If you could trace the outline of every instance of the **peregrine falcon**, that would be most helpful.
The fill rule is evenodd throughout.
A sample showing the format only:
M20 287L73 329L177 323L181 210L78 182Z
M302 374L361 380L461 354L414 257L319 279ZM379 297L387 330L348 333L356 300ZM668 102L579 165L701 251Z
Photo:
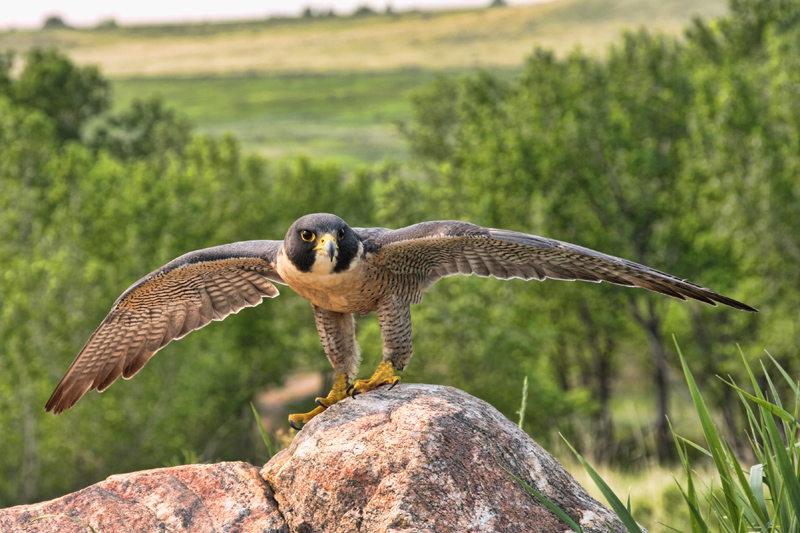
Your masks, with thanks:
M89 389L105 390L121 375L127 379L136 374L159 349L194 330L279 294L273 283L285 284L311 303L322 346L337 375L328 397L316 399L318 406L308 413L290 415L289 423L296 428L345 397L399 381L394 371L403 370L412 356L410 305L421 302L422 292L442 277L458 274L503 278L603 281L631 287L641 287L679 299L691 298L715 306L717 302L743 311L758 312L754 308L700 286L643 265L564 242L507 230L486 228L460 221L430 221L395 230L383 228L353 228L333 214L311 214L294 221L283 241L265 240L239 242L190 252L174 260L137 281L122 294L66 372L44 408L58 414L73 406ZM354 314L376 313L383 341L383 358L371 378L354 381L360 358L355 332Z

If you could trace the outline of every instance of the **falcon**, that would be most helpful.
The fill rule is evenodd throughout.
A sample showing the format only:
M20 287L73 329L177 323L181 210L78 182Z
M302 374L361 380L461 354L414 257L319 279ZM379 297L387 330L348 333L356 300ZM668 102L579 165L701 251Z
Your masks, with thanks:
M443 277L460 274L503 279L603 281L631 287L640 287L683 300L689 298L712 305L719 303L744 311L757 312L754 308L693 283L637 263L564 242L509 230L487 228L460 221L429 221L395 230L383 228L353 228L333 214L310 214L293 222L283 241L261 240L234 243L188 252L135 282L122 294L66 372L44 408L58 415L71 407L89 390L105 391L119 376L128 379L135 375L157 351L194 330L279 294L274 283L287 285L312 304L315 322L326 355L337 375L328 397L315 399L318 407L307 413L289 415L289 422L295 429L343 398L400 381L394 372L404 369L413 355L410 305L421 302L422 292ZM383 358L371 378L355 380L360 358L355 332L354 314L376 313L383 341Z

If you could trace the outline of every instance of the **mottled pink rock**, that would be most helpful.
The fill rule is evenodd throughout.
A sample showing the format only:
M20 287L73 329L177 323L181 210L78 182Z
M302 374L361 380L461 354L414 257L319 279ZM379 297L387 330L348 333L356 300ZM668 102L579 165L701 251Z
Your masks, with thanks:
M605 521L618 533L626 530L613 513L591 498L557 462L516 426L486 403L450 387L400 384L391 391L386 387L339 402L313 420L299 433L290 447L276 455L262 470L245 463L182 466L115 476L78 492L48 502L0 510L0 532L88 532L90 525L97 533L167 531L268 533L381 532L565 532L569 528L511 477L508 470L550 498L588 532L607 532ZM58 515L33 522L44 515Z
M202 464L159 469L112 476L106 480L77 492L52 501L0 510L0 533L20 532L87 533L90 525L97 533L166 531L173 532L289 532L278 511L270 488L259 475L258 468L245 463L232 462L209 465ZM35 521L31 521L44 515L57 515Z
M393 531L468 532L562 532L570 529L505 471L510 471L553 501L587 532L608 532L605 521L619 533L626 530L615 514L597 502L549 454L490 405L454 388L428 385L400 385L391 390L386 387L338 403L310 422L297 436L290 447L276 455L260 472L274 490L282 515L292 532L389 532Z

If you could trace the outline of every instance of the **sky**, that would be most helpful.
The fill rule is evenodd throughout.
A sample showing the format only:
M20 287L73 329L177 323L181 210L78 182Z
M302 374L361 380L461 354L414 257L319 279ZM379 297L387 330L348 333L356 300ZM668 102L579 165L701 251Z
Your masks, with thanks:
M0 10L0 29L39 28L46 17L55 15L59 16L68 24L78 26L91 26L103 20L113 19L122 24L216 20L244 18L254 18L277 15L292 16L298 15L304 8L310 6L316 10L333 10L340 14L349 14L359 6L367 5L376 10L385 10L387 0L185 0L81 0L77 1L59 0L2 0ZM413 9L438 9L462 7L481 7L489 4L490 0L388 0L392 10L399 11ZM508 4L530 3L531 0L509 0Z

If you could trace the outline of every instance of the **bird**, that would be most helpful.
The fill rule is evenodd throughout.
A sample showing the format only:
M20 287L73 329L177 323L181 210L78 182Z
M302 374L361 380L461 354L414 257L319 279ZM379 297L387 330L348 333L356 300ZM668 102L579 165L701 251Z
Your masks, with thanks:
M321 212L301 217L290 226L284 239L243 241L188 252L138 280L122 293L65 373L44 408L57 415L72 407L89 390L105 391L118 377L132 378L159 349L193 331L279 294L275 284L286 285L312 304L316 327L325 353L336 374L328 396L317 398L314 410L289 416L289 424L297 429L340 400L385 385L394 386L413 354L410 305L420 303L423 291L442 278L456 274L523 280L577 280L643 288L682 300L689 298L715 306L719 303L740 310L756 313L757 309L686 280L631 261L569 243L510 230L488 228L461 221L427 221L399 229L350 227L341 217ZM355 333L355 314L365 315L376 312L383 343L382 360L369 379L355 379L361 359Z

